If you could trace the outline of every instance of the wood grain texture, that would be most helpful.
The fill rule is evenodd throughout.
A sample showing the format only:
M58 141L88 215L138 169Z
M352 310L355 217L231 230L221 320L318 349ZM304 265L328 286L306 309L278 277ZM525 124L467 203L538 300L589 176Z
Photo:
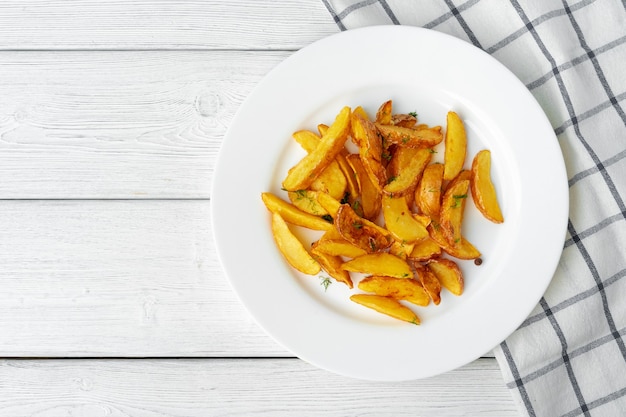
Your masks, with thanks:
M117 1L83 0L3 0L0 4L0 49L22 50L113 49L280 49L296 50L316 40L339 31L322 2L318 0L290 0L277 3L269 0L248 1L236 0L179 0L146 1L142 0Z
M0 417L42 416L49 417L74 416L146 417L169 416L203 417L212 416L418 416L422 417L477 416L512 417L518 414L493 359L481 359L455 371L424 380L396 383L384 383L353 380L317 369L297 359L231 359L215 360L9 360L0 361L0 395Z
M270 69L289 56L291 52L233 52L211 51L175 52L88 52L0 52L0 199L27 198L208 198L216 159L226 129L243 100Z
M260 329L240 304L221 270L212 238L209 202L200 200L167 201L0 201L0 347L0 356L27 357L106 356L277 356L290 355Z

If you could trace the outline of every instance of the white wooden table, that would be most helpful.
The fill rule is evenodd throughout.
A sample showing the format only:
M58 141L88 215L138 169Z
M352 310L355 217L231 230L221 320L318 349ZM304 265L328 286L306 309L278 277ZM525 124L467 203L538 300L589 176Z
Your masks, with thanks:
M316 368L292 356L261 331L234 296L219 265L211 232L210 187L217 154L226 128L245 97L269 70L302 46L339 31L320 0L264 1L135 0L123 2L100 1L2 0L0 10L0 416L126 416L307 415L514 416L518 415L493 357L482 358L458 370L426 380L401 383L373 383L344 378Z

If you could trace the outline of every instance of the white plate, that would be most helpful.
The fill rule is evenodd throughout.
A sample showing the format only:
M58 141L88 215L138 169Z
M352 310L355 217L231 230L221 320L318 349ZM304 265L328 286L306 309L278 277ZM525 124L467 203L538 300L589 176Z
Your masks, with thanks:
M352 377L373 380L403 380L427 377L464 365L492 349L514 331L535 306L549 284L562 250L568 212L568 188L562 155L551 126L535 99L517 78L488 54L462 41L434 31L404 26L379 26L343 32L317 42L293 54L265 77L239 110L225 138L214 177L212 203L214 233L221 262L235 292L254 318L273 338L297 356L321 368ZM444 126L447 110L455 110L465 122L468 133L468 168L475 152L486 147L492 151L492 170L505 220L500 226L486 221L468 201L463 234L483 252L483 264L477 267L470 261L460 262L466 285L464 294L458 298L443 290L440 306L412 307L422 319L420 327L398 321L351 302L348 297L357 291L333 282L325 292L320 278L299 274L286 264L275 246L270 229L270 217L259 196L266 190L287 198L280 188L287 169L305 154L290 136L297 129L315 129L318 123L330 124L343 105L362 105L371 115L386 99L393 99L395 112L417 111L421 123Z

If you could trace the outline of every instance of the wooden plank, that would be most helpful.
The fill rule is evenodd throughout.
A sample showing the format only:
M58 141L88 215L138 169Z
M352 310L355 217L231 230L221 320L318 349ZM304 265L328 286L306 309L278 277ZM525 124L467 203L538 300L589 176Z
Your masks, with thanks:
M290 355L260 329L238 301L221 270L212 238L209 201L194 200L166 201L0 201L0 356L37 357L94 356L273 356Z
M19 198L208 198L216 158L224 134L238 107L253 88L270 69L289 56L291 52L240 52L208 51L176 52L0 52L0 199Z
M0 357L116 357L176 356L243 357L287 356L291 355L263 332L236 298L220 266L211 232L210 202L205 200L59 201L0 201L0 353Z
M0 381L11 381L0 385L0 416L14 417L39 415L49 417L74 415L119 417L194 416L341 416L354 415L439 417L469 415L508 417L519 416L494 359L478 360L460 369L430 379L397 383L384 383L353 380L317 369L297 359L214 359L205 360L8 360L0 362Z
M25 2L20 0L5 0L0 3L0 49L24 50L59 49L285 49L294 50L339 30L321 1L317 0L290 0L277 3L272 1L210 0L206 1L184 0L145 1L141 0L106 2L95 0L64 1L42 0Z

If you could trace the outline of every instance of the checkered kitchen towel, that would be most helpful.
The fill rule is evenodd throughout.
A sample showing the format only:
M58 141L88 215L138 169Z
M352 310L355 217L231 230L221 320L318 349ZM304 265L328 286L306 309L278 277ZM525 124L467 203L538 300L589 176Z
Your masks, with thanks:
M492 55L516 74L535 96L552 123L566 162L570 191L570 209L567 236L562 257L552 283L537 307L516 332L494 350L506 381L524 416L626 416L626 258L626 0L586 0L578 1L544 0L364 0L322 0L341 30L379 24L401 24L419 26L447 33L470 42Z

